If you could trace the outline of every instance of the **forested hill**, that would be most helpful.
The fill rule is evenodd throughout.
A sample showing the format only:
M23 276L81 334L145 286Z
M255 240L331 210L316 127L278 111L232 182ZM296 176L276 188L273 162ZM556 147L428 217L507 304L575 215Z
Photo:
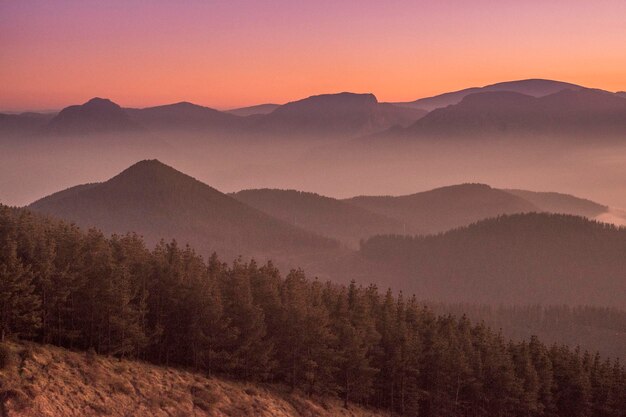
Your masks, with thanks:
M626 230L574 216L539 213L529 213L503 216L478 222L468 227L453 230L440 235L408 237L398 236L376 236L363 243L360 256L379 265L379 272L384 271L393 278L393 285L431 299L485 303L524 304L530 303L610 306L626 308Z
M292 190L268 189L252 189L238 192L232 195L237 199L272 216L314 232L340 240L356 248L360 240L379 234L390 233L402 233L406 231L402 222L343 201L311 193Z
M340 286L308 279L302 270L294 270L283 277L274 266L236 261L230 267L213 256L206 262L189 247L161 243L151 252L137 235L114 236L108 239L95 229L85 234L75 227L20 210L0 206L0 327L2 338L17 337L126 358L139 358L156 363L190 367L240 380L281 382L308 395L340 396L347 406L356 403L405 414L429 417L484 416L517 416L620 417L626 407L625 369L617 362L606 361L599 356L562 346L547 347L536 338L523 342L508 342L481 324L472 324L465 317L437 316L417 303L415 298L380 293L375 287ZM20 395L3 382L2 405Z
M541 211L538 207L526 200L502 190L496 189L484 184L459 184L403 196L360 196L344 200L349 203L368 210L397 220L405 224L408 231L417 231L421 233L438 233L460 226L464 226L476 221L499 215L526 212Z
M241 255L248 257L253 256L264 259L271 256L284 260L305 253L333 250L339 246L337 242L300 229L246 205L223 193L156 160L145 160L137 163L106 182L75 187L54 194L37 201L28 208L72 222L84 228L97 227L107 234L133 231L143 236L151 246L162 238L169 239L175 238L183 244L189 243L206 257L214 251L231 258Z
M537 207L542 211L561 214L569 214L593 218L607 212L610 208L605 205L600 204L590 200L577 197L571 195L554 192L538 192L515 189L506 189L505 191L528 201Z

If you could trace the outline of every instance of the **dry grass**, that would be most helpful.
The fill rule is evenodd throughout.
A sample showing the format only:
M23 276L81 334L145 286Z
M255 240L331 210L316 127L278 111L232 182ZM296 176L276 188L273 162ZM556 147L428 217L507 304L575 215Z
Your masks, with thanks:
M0 363L6 365L0 372L0 379L3 388L11 391L6 397L6 407L10 417L85 416L142 416L169 417L200 416L223 417L329 417L333 416L356 417L378 417L384 415L354 407L345 411L336 399L312 400L297 394L290 394L274 387L242 383L207 377L183 370L159 367L145 363L101 357L92 352L78 353L54 347L31 344L7 344L4 352L0 349Z

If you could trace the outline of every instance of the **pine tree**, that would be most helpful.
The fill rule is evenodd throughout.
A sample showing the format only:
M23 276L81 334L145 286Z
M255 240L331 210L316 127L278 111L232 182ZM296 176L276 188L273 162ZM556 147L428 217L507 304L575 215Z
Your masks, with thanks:
M5 239L0 250L0 341L4 342L6 335L12 335L28 337L33 335L39 327L41 323L39 310L41 302L35 291L32 274L29 267L23 265L17 256L15 241Z

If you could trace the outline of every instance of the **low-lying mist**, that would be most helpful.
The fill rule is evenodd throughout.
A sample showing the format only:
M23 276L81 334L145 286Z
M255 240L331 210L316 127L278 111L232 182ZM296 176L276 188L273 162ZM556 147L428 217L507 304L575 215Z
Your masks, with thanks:
M106 180L138 160L156 158L224 192L231 192L251 188L281 188L315 192L327 196L343 198L358 195L402 195L458 183L485 183L495 187L551 191L574 194L617 208L626 207L626 158L625 145L590 141L585 145L568 143L566 139L545 140L466 140L412 141L381 138L344 139L273 137L240 137L194 134L187 132L166 132L127 136L49 137L32 140L28 138L0 140L3 150L0 154L0 201L5 204L21 206L53 192L78 184Z

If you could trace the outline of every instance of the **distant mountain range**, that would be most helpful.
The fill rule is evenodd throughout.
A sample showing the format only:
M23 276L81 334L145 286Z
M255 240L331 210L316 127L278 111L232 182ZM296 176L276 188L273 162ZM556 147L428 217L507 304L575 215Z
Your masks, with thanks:
M0 114L0 133L15 134L73 135L102 134L143 131L148 132L174 132L227 133L241 135L280 135L286 137L311 137L350 138L384 131L392 127L407 127L424 115L426 111L397 106L386 103L379 103L373 94L338 93L315 96L282 105L263 105L224 112L186 102L139 109L130 108L125 109L107 99L95 98L83 104L67 107L57 114L49 117L27 114L14 115Z
M37 133L60 135L81 135L97 133L180 131L245 135L264 135L272 137L354 138L375 134L385 137L410 137L536 135L622 135L626 133L626 92L612 93L558 81L531 79L471 88L405 103L380 103L373 94L340 93L318 95L284 104L264 104L225 111L220 111L186 102L139 109L125 109L107 99L94 98L83 104L67 107L57 114L0 114L0 135L23 135Z
M618 95L600 90L581 89L579 90L565 90L538 98L515 92L494 92L478 93L467 95L458 104L434 110L405 130L395 131L394 134L409 138L466 137L501 137L530 136L543 137L547 136L584 137L600 140L604 137L616 137L621 138L626 131L626 100Z
M581 86L569 83L543 79L526 79L528 80L511 81L498 83L481 87L473 87L457 91L446 93L431 97L424 98L409 102L399 102L394 104L408 107L417 108L428 111L460 103L466 96L477 93L492 92L514 92L534 97L540 97L555 93L564 90L571 90L576 91L586 88Z

